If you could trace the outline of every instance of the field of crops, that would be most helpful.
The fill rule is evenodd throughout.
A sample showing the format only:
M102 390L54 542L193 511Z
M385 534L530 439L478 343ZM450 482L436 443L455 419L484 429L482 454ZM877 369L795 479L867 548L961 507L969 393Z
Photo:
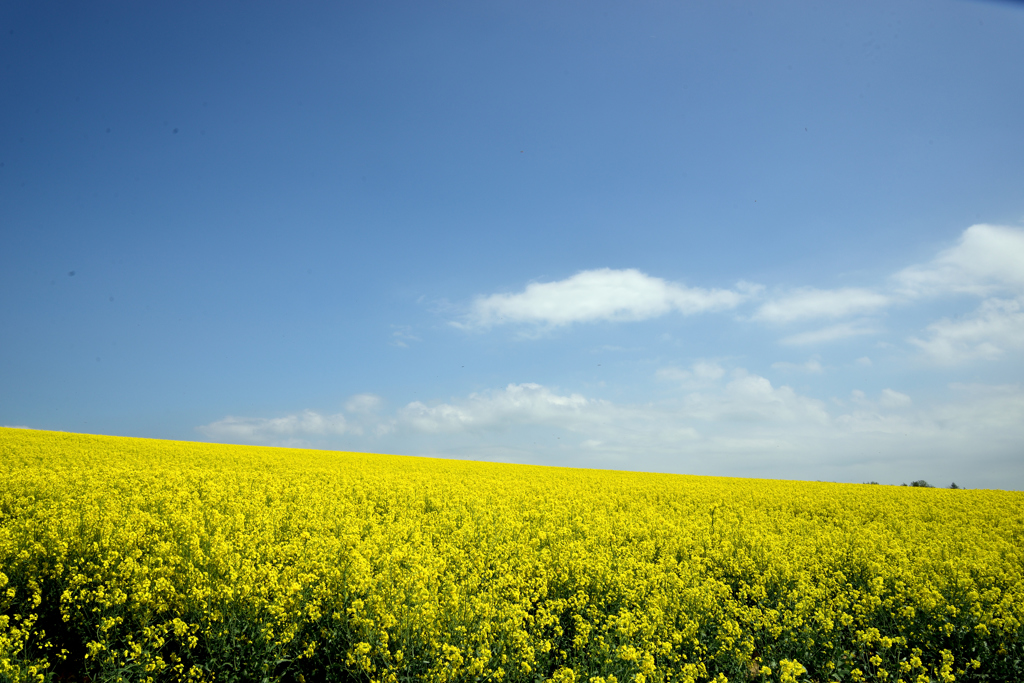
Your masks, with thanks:
M0 679L74 681L576 681L594 683L674 681L1024 681L1024 495L1019 493L716 478L535 467L377 455L217 445L1 429L0 451Z

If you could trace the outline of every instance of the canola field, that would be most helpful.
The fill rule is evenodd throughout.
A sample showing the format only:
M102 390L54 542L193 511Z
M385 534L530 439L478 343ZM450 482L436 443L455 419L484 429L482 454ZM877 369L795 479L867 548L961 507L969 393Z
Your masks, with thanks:
M359 681L631 683L725 681L1024 681L1024 497L1021 493L717 478L535 467L366 454L232 446L0 429L0 681Z

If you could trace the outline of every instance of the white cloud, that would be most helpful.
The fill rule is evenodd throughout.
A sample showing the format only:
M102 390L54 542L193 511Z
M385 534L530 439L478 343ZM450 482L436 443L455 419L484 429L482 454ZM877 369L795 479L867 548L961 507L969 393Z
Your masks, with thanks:
M881 331L867 321L853 321L835 325L820 329L791 335L780 340L781 344L801 346L829 342L856 336L876 334Z
M803 363L777 362L772 364L772 368L785 371L801 371L813 374L819 374L823 373L824 369L820 362L815 356Z
M983 296L999 291L1024 292L1024 231L1009 227L979 224L970 227L962 235L957 245L942 252L931 263L911 266L894 275L893 279L899 293L912 297L948 293L965 293Z
M1024 395L1019 384L991 385L976 383L953 383L948 386L960 397L960 401L942 406L936 413L936 418L944 424L954 426L959 429L984 430L989 439L1003 440L1016 449L1016 455L1019 459L1020 445L1024 440L1020 435L1024 425Z
M529 284L522 293L514 294L494 294L476 299L465 322L455 324L464 328L484 328L507 323L526 323L560 326L581 322L608 321L637 321L661 316L673 311L688 314L734 308L757 290L756 286L741 283L737 288L742 291L715 289L692 288L647 275L635 269L617 270L605 268L585 271L561 281Z
M376 412L381 406L383 402L381 398L373 394L359 394L350 398L345 405L345 410L351 413L364 414Z
M885 387L880 393L877 401L869 399L863 390L852 390L850 393L851 402L863 408L868 408L875 410L881 408L892 409L908 407L912 404L912 399L907 395Z
M456 403L444 403L428 405L418 401L408 404L398 413L398 423L417 431L431 433L472 431L502 429L515 424L550 424L564 426L581 421L588 421L605 405L577 394L560 395L545 387L534 383L508 384L505 390L471 394L467 400Z
M498 439L506 450L512 444L537 439L537 430L548 433L547 442L559 444L554 453L577 464L654 469L679 468L679 461L673 465L655 464L665 457L685 457L689 469L710 467L712 453L751 454L762 448L776 448L805 432L808 424L820 430L830 419L821 402L800 395L788 386L775 387L766 379L737 368L726 379L724 370L715 363L702 362L683 372L685 381L701 383L700 391L687 390L680 398L641 405L618 404L577 394L561 394L538 384L511 384L503 390L473 394L468 399L429 406L415 401L399 412L398 423L408 433L418 433L423 438L442 438L454 443L471 436L479 446L468 456L478 458L491 451L490 439ZM671 380L679 377L677 368L658 374ZM519 457L536 458L539 454L524 448ZM466 454L466 449L449 447L440 452ZM551 434L573 435L577 438L557 441Z
M1003 356L1007 351L1024 348L1024 297L1017 299L988 299L970 316L960 319L944 318L927 326L927 336L924 340L913 336L909 341L923 350L931 359L944 364L952 364L977 359L994 360Z
M833 289L797 288L776 295L761 303L748 320L781 325L832 318L836 324L792 333L779 340L782 345L808 346L881 333L880 321L863 317L897 305L908 306L924 295L967 294L992 297L997 292L1010 293L1010 298L988 298L974 314L962 319L941 318L907 341L933 360L947 365L973 359L996 359L1023 346L1024 316L1020 307L1024 299L1024 231L1010 227L979 224L966 229L954 246L939 253L930 262L908 267L894 274L881 288L851 287ZM760 296L764 287L741 282L732 289L689 287L654 277L635 269L602 269L582 271L562 281L529 284L522 292L477 297L464 319L453 324L464 329L483 329L502 324L517 323L549 328L593 321L639 321L677 312L685 314L730 310ZM659 372L663 379L675 372L675 379L690 387L702 381L694 369L682 370L667 368ZM821 364L807 363L802 368L779 362L775 369L822 372ZM865 367L872 362L867 358L856 361ZM394 342L403 343L399 332Z
M343 414L323 415L311 410L306 410L300 413L274 418L250 418L230 416L210 424L199 427L198 431L208 437L218 441L222 441L293 446L307 445L305 438L313 436L333 436L362 431L356 426L350 426Z
M702 374L700 388L681 388L677 394L645 405L618 403L529 383L516 384L441 403L413 402L389 416L322 416L312 411L271 419L229 417L199 429L212 439L278 445L306 445L311 438L321 447L498 460L773 478L862 480L954 479L964 485L1006 486L1006 474L1020 478L1019 444L1024 442L1024 395L1019 386L952 385L952 399L918 407L910 395L888 388L871 397L858 390L851 392L850 407L837 400L830 413L825 403L737 367L727 372L719 364L703 361L684 371L689 381ZM973 460L969 470L964 469L965 453ZM660 374L671 380L674 371Z
M879 321L866 318L895 306L909 306L925 295L968 294L991 297L1001 292L1010 298L991 298L967 321L943 319L931 324L923 333L907 340L935 360L948 363L974 358L995 358L1018 346L1014 340L1019 337L1018 303L1024 300L1024 229L980 224L966 229L956 244L940 252L928 263L909 266L891 276L879 287L848 287L833 289L802 287L778 293L760 304L747 320L765 323L786 324L832 319L835 324L790 334L779 340L783 345L804 346L881 333ZM762 296L763 286L740 282L732 290L689 287L654 277L635 269L618 270L607 268L583 271L559 282L531 283L521 292L477 297L464 319L453 324L464 329L485 329L496 325L515 323L533 325L535 330L593 321L640 321L676 312L687 314L730 310ZM398 332L395 343L403 343Z
M656 378L680 383L684 388L696 388L712 384L725 374L725 370L717 363L710 361L698 361L687 370L672 366L661 368L656 372Z
M754 315L754 319L776 323L786 323L802 319L819 318L837 318L874 312L892 303L891 297L861 288L846 288L830 290L824 290L812 288L801 288L764 303Z
M973 385L951 384L954 398L923 409L907 410L912 404L910 397L891 390L883 390L877 402L867 401L859 391L861 409L836 417L835 427L845 432L855 442L867 443L863 435L872 433L879 436L913 437L905 445L934 459L944 456L952 462L968 457L975 459L1011 454L1016 458L1024 432L1024 394L1018 385ZM991 480L991 485L998 485L998 476ZM902 442L896 440L888 442L894 445Z
M845 318L875 313L894 305L908 305L923 296L962 294L986 296L999 292L1020 296L1024 293L1024 231L1004 226L974 225L964 231L956 245L941 252L928 263L909 266L890 277L885 291L854 287L829 290L810 288L796 289L765 301L752 316L753 320L783 324L822 318ZM929 325L927 338L909 340L935 359L946 363L975 358L997 358L1009 347L1019 330L1012 304L1003 299L993 299L986 302L968 322L956 322L945 319ZM862 319L791 335L781 340L784 345L806 345L834 341L853 336L877 333L875 327Z
M748 372L741 367L733 371L731 380L720 391L692 393L683 399L683 414L703 421L750 422L792 422L802 419L824 424L828 422L828 415L820 401L800 396L789 386L773 387L768 379Z
M869 399L862 391L852 391L853 407L827 409L825 404L785 386L774 386L765 378L738 368L714 378L707 376L701 390L684 389L679 396L643 405L624 405L574 394L563 394L535 384L516 385L438 405L425 414L422 404L410 404L411 412L400 417L405 429L432 443L462 444L419 449L432 454L475 458L508 458L547 463L696 473L797 479L834 478L848 481L952 478L966 485L1006 486L997 475L964 476L962 456L968 446L975 462L998 463L1015 452L1024 432L1024 396L1018 387L971 387L955 400L918 409L909 395L888 388ZM660 377L694 380L694 369L667 368ZM981 422L975 420L980 409L988 416ZM531 440L549 445L531 446Z
M959 392L963 398L918 409L909 395L887 388L870 400L861 390L852 392L854 407L831 415L824 403L784 386L775 387L765 378L738 368L727 373L705 372L705 385L699 390L686 390L678 397L644 405L622 405L574 394L561 394L537 384L510 385L503 390L472 395L466 400L436 405L425 423L418 421L425 415L422 404L410 404L411 413L401 417L407 428L434 439L441 432L475 437L482 448L457 451L464 457L479 457L490 450L488 432L501 434L500 441L507 451L508 434L518 435L530 427L549 429L552 434L576 434L576 442L561 440L558 449L535 452L532 457L575 458L574 463L594 466L600 463L635 469L800 478L838 477L853 480L920 477L963 479L960 459L968 446L979 461L994 462L1014 450L1024 434L1024 396L1018 387L968 387ZM659 373L661 377L695 379L694 368ZM998 480L976 476L969 485L998 485ZM518 457L531 457L529 448L523 448ZM987 416L979 422L979 410ZM721 367L707 362L705 368Z
M565 464L571 449L578 464L725 474L818 478L823 468L839 468L858 463L876 470L864 478L882 479L880 469L915 457L921 468L914 476L930 476L932 462L954 463L967 452L982 458L1019 458L1019 444L1024 442L1024 396L1019 387L955 387L950 400L887 389L855 392L832 405L722 361L735 349L713 349L719 360L702 360L684 367L661 367L654 376L671 384L658 386L657 399L645 404L610 401L537 383L517 383L442 401L414 401L397 410L385 410L381 398L367 393L350 398L342 413L331 415L308 411L272 418L227 417L199 429L212 439L283 445L373 443L369 450L478 457ZM867 316L895 307L924 306L920 297L944 295L968 315L952 317L948 308L901 333L915 353L942 364L1008 358L1024 348L1024 231L996 226L972 226L956 244L927 263L899 271L878 288L793 289L764 301L755 286L739 284L729 290L690 288L631 270L593 269L556 282L529 284L522 292L479 297L459 326L478 329L512 322L550 328L590 321L644 320L667 314L733 310L745 301L750 305L746 322L794 325L780 343L798 347L881 333L882 322ZM885 359L869 374L872 360L864 355L843 369L880 380L902 351L886 342L875 344ZM775 370L820 374L825 370L817 356L802 362L776 362ZM644 346L594 346L584 348L642 353ZM682 347L691 341L686 335L663 333L662 338ZM886 326L908 325L912 316L888 316ZM402 328L391 333L396 343L416 338ZM978 296L966 305L952 294ZM601 374L617 392L612 374ZM841 396L849 387L829 389ZM535 438L550 445L534 447Z
M886 388L882 390L879 402L880 405L887 408L902 408L912 405L912 400L908 395Z
M414 430L427 433L475 432L505 429L514 425L545 425L578 432L602 431L614 425L622 426L624 421L643 423L664 418L670 412L675 420L694 419L704 422L724 420L744 422L774 420L791 421L805 416L820 422L828 419L819 401L797 395L789 386L773 387L769 380L740 369L733 370L729 381L723 385L717 381L725 373L718 365L698 362L696 372L684 371L688 380L701 373L706 390L688 393L676 406L625 406L576 394L563 395L541 385L529 383L508 385L504 390L470 394L467 400L428 406L421 402L410 403L398 413L398 422ZM675 373L670 371L663 376L675 378Z
M417 342L422 340L419 337L412 334L410 326L405 326L391 325L393 329L390 342L391 345L401 348L408 348L410 342Z

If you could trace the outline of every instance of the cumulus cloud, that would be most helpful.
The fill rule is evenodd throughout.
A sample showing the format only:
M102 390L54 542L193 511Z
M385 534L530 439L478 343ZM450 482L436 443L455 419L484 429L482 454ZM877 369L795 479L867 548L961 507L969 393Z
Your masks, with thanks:
M407 348L411 342L416 342L421 341L420 337L412 334L410 326L404 326L392 325L392 332L390 341L390 345L402 348Z
M198 431L209 438L219 441L250 443L266 445L299 446L307 445L306 437L336 436L361 431L358 427L350 425L343 414L323 415L311 410L306 410L302 412L274 418L253 418L229 416L215 422L199 427Z
M787 323L802 319L817 318L838 318L869 313L883 308L891 303L891 297L867 289L857 288L847 288L828 290L809 288L801 288L765 302L754 315L755 320L777 323Z
M996 458L1019 454L1019 444L1024 435L1024 394L1018 385L951 384L954 398L914 410L910 396L890 390L883 390L876 401L868 400L862 392L853 392L858 408L835 418L834 427L845 434L855 443L876 445L883 442L866 440L867 434L879 437L902 437L887 442L892 446L903 443L934 459L944 454L951 459L962 459L967 452L973 458ZM997 485L997 476L991 479L991 484Z
M950 293L964 293L986 296L999 291L1024 292L1024 231L1010 227L980 224L972 226L965 231L955 246L943 251L929 263L911 266L894 275L893 280L898 292L912 297Z
M934 412L936 420L952 429L975 431L986 436L980 442L1003 441L1014 450L1015 457L1019 459L1020 444L1024 442L1024 393L1019 384L989 385L978 383L953 383L949 386L958 396L960 400L939 406Z
M514 385L426 408L420 403L411 403L399 418L406 429L432 439L442 435L472 436L480 447L466 457L481 457L494 437L508 451L517 436L532 427L576 437L575 441L563 439L556 451L540 451L557 462L642 469L797 478L832 476L853 480L859 478L906 477L923 472L952 476L967 446L974 457L993 463L1017 451L1015 439L1024 438L1024 395L1017 386L989 387L978 385L956 389L957 399L917 408L911 396L888 387L870 397L861 391L851 392L852 406L830 412L824 403L786 386L774 386L768 379L740 368L725 371L719 364L703 361L686 369L666 368L659 377L694 382L701 373L700 385L684 384L679 395L643 405L613 403L574 393L561 393L537 384ZM997 485L998 478L987 481L978 476L972 484ZM522 449L519 457L531 457L529 448Z
M912 405L912 400L908 395L886 388L882 390L879 402L881 406L888 408L900 408Z
M1008 349L1021 346L1016 340L1021 338L1020 304L1024 299L1024 231L1012 227L978 224L966 229L955 245L942 251L927 263L912 265L897 272L879 289L851 287L836 289L799 288L773 296L761 304L750 319L757 321L786 325L812 320L854 318L830 326L788 335L779 341L786 345L809 345L831 342L855 336L880 333L879 325L863 316L881 313L894 306L911 306L923 297L962 294L989 297L974 313L962 320L942 319L929 325L923 334L910 338L910 342L933 360L946 364L975 359L994 359L1003 356ZM992 297L997 294L1010 294L1008 298Z
M1024 411L1024 397L1018 387L990 388L978 385L962 391L964 399L917 409L910 395L886 387L873 398L854 391L854 410L831 415L824 403L740 368L722 373L704 372L704 384L699 390L687 389L679 397L643 405L624 405L573 394L561 394L539 385L510 385L505 390L475 395L468 401L443 404L436 414L446 415L455 408L460 416L446 423L446 430L499 431L510 425L544 426L578 435L577 448L596 457L607 457L620 466L635 463L637 458L655 461L662 457L684 457L674 465L692 471L712 471L715 464L746 462L752 472L762 461L769 471L781 466L774 458L811 462L817 467L852 467L865 459L865 452L877 453L882 460L902 457L908 447L907 436L915 436L915 453L955 458L967 442L976 449L999 452L998 440L1008 447L1014 437L1024 435ZM979 403L992 413L986 419L987 429L972 421ZM436 423L409 424L427 434L436 434ZM691 380L696 374L691 366L686 377ZM703 361L705 370L713 366Z
M635 269L618 270L607 268L583 271L561 281L528 284L522 292L478 296L463 319L453 324L464 329L484 329L503 324L528 324L537 329L600 321L639 321L660 317L672 312L684 314L735 310L745 303L755 302L756 310L743 320L791 327L779 341L782 345L805 346L882 333L880 317L894 307L910 307L926 296L961 294L988 297L974 313L964 319L940 319L907 341L932 359L944 363L1000 358L1010 349L1017 348L1020 335L1020 304L1024 299L1024 230L1003 226L980 224L966 228L955 245L938 253L931 261L901 269L876 287L796 288L764 297L763 286L740 282L732 290L690 287L652 276ZM801 330L792 326L832 320L832 324ZM796 369L781 365L776 369Z
M345 404L345 410L351 413L364 414L376 412L382 405L383 401L379 396L372 394L359 394L350 398Z
M892 279L894 289L902 296L910 298L955 294L964 294L986 297L975 310L963 317L944 317L928 325L922 334L910 337L908 341L922 351L926 357L940 364L950 365L975 360L996 360L1005 356L1008 351L1024 349L1024 231L1009 227L980 224L969 227L954 246L941 252L929 263L909 267L895 274Z
M808 359L805 363L776 362L772 364L771 368L784 371L800 371L815 374L819 374L823 373L824 369L817 357Z
M529 323L555 327L577 323L601 321L638 321L661 316L673 311L686 314L733 309L757 289L754 285L741 284L734 290L689 287L650 276L636 269L617 270L605 268L583 271L565 280L543 283L530 283L521 293L484 296L476 299L466 320L456 325L465 328L485 328L506 323Z
M706 422L762 422L789 423L803 419L822 424L828 423L828 414L821 402L798 394L788 386L773 387L769 380L756 374L752 374L741 368L736 368L730 379L720 391L691 393L684 398L682 414Z
M852 390L850 393L850 400L854 405L876 411L880 409L895 409L909 407L913 402L909 395L885 387L880 393L877 399L871 399L862 390ZM837 401L837 404L843 405L843 401Z
M1024 348L1024 297L1016 299L1003 299L993 298L984 301L979 308L970 315L960 319L945 318L928 325L926 338L911 337L909 341L920 349L932 359L942 364L953 364L976 359L997 360L1008 351Z
M807 477L796 464L787 471L779 457L823 467L828 463L863 463L869 478L879 478L878 464L914 457L930 469L933 459L953 462L964 453L981 453L987 458L1019 458L1019 444L1024 442L1024 393L1017 387L956 386L949 401L886 388L869 394L857 390L829 404L729 363L724 355L683 366L665 366L654 373L661 383L655 400L642 404L607 400L538 383L518 383L445 400L411 402L396 410L386 410L379 396L355 395L344 404L344 413L323 414L308 410L273 418L228 417L200 428L210 439L275 445L336 444L370 450L476 457L492 452L513 460L552 462L551 452L533 448L533 438L544 435L580 456L576 464L698 472ZM957 309L947 309L900 333L909 349L939 364L1005 359L1024 347L1024 230L979 224L966 230L957 243L928 262L903 269L876 288L792 289L765 299L757 287L739 284L733 289L692 288L632 270L593 269L556 282L528 284L522 292L478 297L459 326L470 330L514 323L550 328L584 322L645 320L668 314L733 311L746 302L752 314L739 318L745 324L787 327L781 344L801 347L882 333L882 315L896 307L923 306L922 298L944 296L967 315L936 318ZM901 351L888 340L875 343L884 356L875 367L870 358L830 359L830 368L856 370L878 379ZM825 371L821 360L813 355L804 362L777 362L774 370L819 374ZM891 314L885 327L909 324ZM406 331L393 337L414 340Z
M672 366L661 368L656 372L656 378L676 382L686 388L698 388L712 384L718 380L725 374L725 370L717 362L703 360L694 363L688 370Z
M399 423L417 431L432 433L503 429L515 424L543 424L565 426L583 421L591 421L606 407L602 402L584 398L581 394L561 395L537 383L510 384L503 390L471 394L467 400L456 403L443 403L428 405L418 401L408 404L398 414Z
M539 384L510 384L503 390L471 394L466 400L429 406L421 402L410 403L398 413L399 422L414 430L429 433L498 430L519 424L546 425L574 431L587 431L627 421L647 422L650 417L671 412L676 420L691 419L703 422L724 421L748 422L774 420L791 421L803 416L818 421L828 421L821 402L800 396L787 386L773 387L768 379L736 368L724 384L719 381L726 372L716 364L701 362L686 371L672 369L659 375L671 379L681 377L689 383L696 379L705 390L689 392L681 402L673 406L627 406L585 397L579 393L561 394Z
M976 463L995 463L1011 474L1024 438L1024 395L1019 386L952 385L953 398L919 405L910 395L888 387L871 396L856 390L830 410L824 402L736 366L728 370L716 362L702 361L687 368L667 368L658 375L667 380L683 379L676 392L645 404L620 403L531 383L517 383L443 402L412 402L393 413L378 418L370 415L326 416L310 411L273 419L229 417L199 429L214 440L273 445L317 445L343 449L620 468L797 479L836 477L846 479L920 476L920 472L961 479L963 454L969 452ZM986 480L981 468L970 485L1004 486L996 473Z
M851 337L877 334L881 331L869 321L853 321L788 336L780 340L783 345L803 346L835 341Z
M575 438L558 441L557 457L579 464L635 467L646 461L646 469L677 469L683 462L654 464L666 456L685 457L688 469L696 466L692 458L706 458L712 454L749 455L760 449L778 447L803 433L807 424L820 430L830 419L821 402L800 395L788 386L774 387L769 380L738 368L728 373L717 364L703 361L688 369L668 368L658 376L671 380L682 380L683 395L674 398L642 405L617 403L586 397L578 393L564 394L538 384L512 384L501 390L473 394L466 399L428 406L416 401L400 411L397 417L401 430L432 438L443 437L453 444L458 437L475 437L479 446L475 458L489 451L490 439L498 438L506 450L513 442L534 439L538 429ZM530 457L529 449L524 449L521 456ZM710 460L698 464L706 468Z

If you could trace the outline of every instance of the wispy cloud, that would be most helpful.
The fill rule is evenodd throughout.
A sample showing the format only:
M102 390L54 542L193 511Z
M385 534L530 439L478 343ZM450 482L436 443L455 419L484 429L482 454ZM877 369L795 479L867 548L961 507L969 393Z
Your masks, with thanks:
M694 363L687 369L670 366L658 369L656 373L656 378L678 383L682 387L690 389L700 388L714 384L725 374L725 369L716 362L703 360Z
M768 379L749 372L742 368L736 368L731 374L731 378L720 390L689 393L684 399L682 414L706 422L733 422L750 423L755 422L788 423L800 420L809 420L816 423L828 423L829 417L821 402L798 394L789 386L774 387Z
M634 269L616 270L607 268L583 271L565 280L528 284L522 292L481 296L474 300L466 316L451 324L464 329L485 329L504 324L527 324L534 330L598 321L643 321L674 312L682 314L734 311L744 304L757 306L751 315L738 319L751 323L765 323L788 328L778 343L790 346L818 345L882 332L880 317L894 307L912 307L924 297L959 294L987 297L971 315L961 319L942 318L906 340L935 362L948 364L973 360L992 360L1020 347L1024 294L1024 230L980 223L965 230L955 245L938 253L930 262L905 267L874 287L847 287L832 289L802 287L766 294L763 286L740 282L732 289L709 289L670 282ZM800 330L800 326L812 325L831 320L831 325Z
M529 284L521 292L478 297L458 326L476 330L514 322L534 331L585 322L645 320L674 313L728 312L739 325L781 335L780 343L797 349L889 332L889 339L871 339L873 361L862 348L843 359L828 355L829 382L868 376L885 388L867 393L840 386L819 397L734 365L734 358L756 363L752 355L722 355L681 364L646 358L646 379L660 380L648 402L611 401L598 392L620 397L611 372L581 391L538 382L517 382L464 395L406 402L395 410L371 393L353 396L336 412L297 411L277 417L225 417L198 429L211 440L278 445L296 445L469 457L499 457L518 461L759 476L823 477L826 472L864 472L865 478L880 479L885 469L914 476L935 472L963 472L963 453L1020 478L1019 444L1024 442L1024 395L1019 386L959 385L939 399L935 383L919 395L884 380L894 358L916 354L915 371L940 372L945 364L1000 361L1024 349L1024 230L994 226L971 226L954 245L925 264L905 268L874 287L800 288L769 294L751 284L723 290L688 287L633 270L591 269L561 281ZM814 348L799 359L772 363L773 370L806 375L825 375L826 363ZM946 309L918 323L908 323L941 305ZM407 330L396 328L395 339L415 339ZM912 309L914 315L894 316L895 308ZM585 348L617 351L589 341ZM657 353L686 346L664 344ZM642 345L629 350L632 355L644 353ZM644 390L642 379L628 389ZM1001 486L996 474L986 483Z
M739 367L728 370L706 360L687 369L667 369L659 375L668 380L681 376L686 383L700 377L699 384L680 385L676 394L646 404L623 404L532 383L516 383L449 401L413 402L388 415L350 414L343 420L307 411L275 419L228 418L199 429L213 440L278 445L316 445L381 452L402 444L398 452L480 458L492 456L523 461L699 473L802 478L893 478L962 472L962 457L967 447L976 463L1008 462L1024 439L1024 395L1019 386L954 385L952 399L918 406L911 395L888 387L872 395L855 390L835 407ZM353 410L361 409L360 400L349 404ZM997 478L983 479L989 485L998 485Z
M383 405L383 400L379 396L372 394L358 394L350 398L345 404L345 410L351 413L360 414L372 414L377 412Z
M921 335L911 336L908 341L936 363L948 365L978 360L997 361L1008 352L1024 349L1024 231L1009 227L980 224L972 226L964 232L956 245L942 252L929 263L906 268L893 276L894 287L904 296L913 297L964 294L986 297L975 310L963 317L945 317L930 324ZM1011 295L999 297L992 294Z
M913 400L907 395L888 388L884 388L881 393L879 403L882 407L889 408L901 408L910 406Z
M356 425L350 425L343 414L323 415L311 410L306 410L299 413L273 418L253 418L229 416L215 422L199 427L198 431L209 438L219 441L285 446L308 446L308 438L313 437L336 436L353 433L361 433L361 429Z
M840 318L874 312L883 308L891 303L891 297L867 289L857 288L847 288L828 290L809 288L800 288L763 303L753 317L758 320L776 323L786 323L805 319L828 318Z
M881 330L869 321L852 321L788 336L779 341L785 345L803 346L835 341L851 337L867 335L878 334Z
M923 351L932 359L943 364L954 364L976 359L995 360L1003 356L1007 351L1024 349L1024 297L1016 299L987 299L971 315L958 319L945 318L928 325L925 338L912 337L908 340Z
M662 404L624 405L586 397L580 394L560 394L539 384L510 384L503 390L473 394L463 401L437 404L429 407L419 402L411 403L399 412L399 422L414 430L427 433L452 432L474 432L504 430L516 425L547 426L578 433L606 442L614 435L620 439L629 434L640 434L661 422L659 430L684 427L691 436L697 436L696 425L719 422L789 422L803 418L827 423L828 417L821 402L799 395L788 386L775 387L765 378L736 367L725 379L725 371L716 364L701 362L688 371L669 369L658 373L663 377L673 379L681 376L687 391L681 400Z
M508 384L503 390L471 394L465 401L430 405L417 401L409 404L397 413L399 424L418 431L430 433L504 429L515 424L554 424L566 426L583 421L591 421L602 409L604 404L579 394L561 395L546 387L534 383Z
M411 342L417 342L422 340L419 337L411 333L411 327L405 326L392 325L392 332L390 341L390 345L402 348L407 348Z
M484 295L475 300L467 317L456 325L465 328L488 328L500 324L525 323L555 327L578 323L602 321L638 321L661 316L674 311L684 315L735 308L757 288L743 283L734 290L689 287L650 276L636 269L617 270L605 268L584 271L564 280L545 283L530 283L521 293Z
M825 371L817 357L808 359L805 363L778 362L774 363L770 366L774 369L785 371L797 371L815 374L821 374Z
M985 296L1001 291L1024 293L1024 231L1010 227L979 224L970 227L963 233L955 246L943 251L927 264L913 265L898 272L892 278L894 289L904 296L916 297L952 293L963 293Z
M829 290L801 288L771 298L762 304L753 316L753 320L782 324L825 318L858 318L822 328L791 334L779 340L784 345L812 345L881 332L877 323L863 317L896 306L911 307L923 298L954 295L988 297L972 312L961 318L946 317L929 324L922 333L910 337L907 341L938 364L953 364L976 360L994 360L1004 356L1007 351L1024 348L1024 231L1011 227L980 224L966 229L955 245L942 251L930 262L910 266L899 271L878 289L848 288ZM993 297L994 294L1009 294L1009 297Z

